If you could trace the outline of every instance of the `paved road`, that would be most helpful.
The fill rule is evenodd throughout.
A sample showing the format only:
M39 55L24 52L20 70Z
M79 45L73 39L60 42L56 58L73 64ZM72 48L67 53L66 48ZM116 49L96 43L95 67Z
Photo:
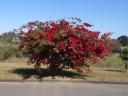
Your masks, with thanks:
M22 83L16 82L0 82L0 96L128 96L128 85L124 85L118 84L119 85L113 84L103 84L87 83L83 83L61 82L29 82Z

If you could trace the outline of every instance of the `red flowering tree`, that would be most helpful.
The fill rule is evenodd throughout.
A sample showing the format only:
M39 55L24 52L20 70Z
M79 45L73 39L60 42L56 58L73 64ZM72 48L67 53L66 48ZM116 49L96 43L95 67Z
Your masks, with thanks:
M79 72L83 72L84 69L89 69L91 72L91 65L99 61L104 58L111 53L112 40L110 38L110 33L107 33L103 34L100 38L99 33L101 32L95 32L88 29L88 27L89 27L93 26L87 23L81 23L80 24L81 20L76 18L71 18L74 20L66 20L62 19L58 21L41 22L35 21L37 22L30 22L26 25L21 27L19 35L20 37L20 42L19 46L21 51L28 57L29 57L29 62L27 63L31 63L35 64L35 68L39 68L41 65L45 65L45 64L49 65L49 69L52 71L57 71L65 67L71 68L76 70Z

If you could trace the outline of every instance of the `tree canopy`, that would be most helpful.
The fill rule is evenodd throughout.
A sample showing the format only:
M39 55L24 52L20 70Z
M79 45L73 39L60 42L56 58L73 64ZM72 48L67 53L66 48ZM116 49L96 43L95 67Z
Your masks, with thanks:
M123 36L118 37L119 42L124 46L127 46L128 44L128 36L123 35Z
M52 70L58 70L64 68L66 65L68 68L72 68L80 72L81 72L85 69L87 69L91 70L91 65L99 61L107 56L111 53L111 49L113 42L113 41L110 37L111 33L106 33L101 36L102 37L99 36L100 32L95 32L88 29L93 25L86 23L81 23L81 20L78 18L72 18L72 20L67 21L69 20L62 19L57 21L41 22L38 21L34 22L30 22L26 25L22 26L22 27L19 34L21 41L19 44L20 50L29 58L29 62L27 63L31 63L35 64L35 68L39 68L41 65L45 65L45 64L49 65L49 69Z

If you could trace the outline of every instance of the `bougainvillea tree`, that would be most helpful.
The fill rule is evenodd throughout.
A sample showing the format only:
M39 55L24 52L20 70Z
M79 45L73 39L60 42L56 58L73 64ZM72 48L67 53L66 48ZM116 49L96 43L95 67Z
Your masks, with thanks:
M76 70L79 72L83 72L84 69L88 69L91 70L91 65L99 61L104 58L111 53L112 40L110 38L111 33L106 33L101 36L99 36L99 32L95 32L88 29L93 25L86 23L81 23L81 20L78 18L72 18L72 20L68 20L62 19L57 21L41 22L37 21L33 22L30 22L26 25L22 26L22 27L19 34L20 38L20 42L19 46L21 51L28 57L29 57L29 62L27 63L31 63L35 64L35 68L39 68L42 65L48 64L50 70L55 71L59 70L65 67L66 65L66 68L71 68Z

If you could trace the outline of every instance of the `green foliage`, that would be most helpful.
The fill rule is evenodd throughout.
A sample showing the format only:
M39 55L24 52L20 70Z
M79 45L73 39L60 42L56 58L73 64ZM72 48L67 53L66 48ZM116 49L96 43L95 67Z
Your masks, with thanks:
M0 60L5 60L13 56L16 57L20 58L21 56L22 58L22 54L19 50L17 45L18 39L19 38L17 32L16 31L18 30L14 30L12 31L6 32L2 34L1 33L0 42Z
M6 43L14 43L18 41L18 35L15 30L13 31L6 32L0 35L2 36L1 41L2 41Z
M122 60L120 57L120 54L116 53L113 53L111 56L107 57L103 60L97 64L96 64L93 66L99 67L112 68L118 68L116 69L120 68L119 69L124 67Z
M7 59L12 56L14 51L13 50L11 47L10 48L6 48L2 51L4 51L3 54L3 59Z
M121 59L125 61L127 61L128 59L128 47L127 47L123 49L120 55Z
M22 57L22 53L18 50L18 47L14 45L10 45L8 44L5 46L6 45L2 46L1 45L0 56L0 60L4 60L8 59L13 56L18 58Z
M126 66L124 66L126 70L128 70L128 47L127 47L123 49L120 55L121 59L124 61L124 65ZM128 71L126 71L126 72L127 72Z
M119 42L124 46L127 46L128 44L128 37L124 35L125 36L122 36L118 37Z

